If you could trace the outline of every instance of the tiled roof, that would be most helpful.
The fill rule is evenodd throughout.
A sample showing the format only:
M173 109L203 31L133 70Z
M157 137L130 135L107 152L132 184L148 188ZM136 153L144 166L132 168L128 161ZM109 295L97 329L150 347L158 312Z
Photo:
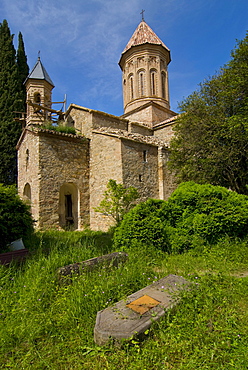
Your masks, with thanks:
M112 128L113 127L100 127L97 129L93 130L93 133L105 135L112 136L116 137L120 139L124 139L138 142L165 148L169 147L169 143L154 136L147 136L136 133L130 133L124 130Z
M44 80L51 84L54 88L54 85L51 79L42 63L41 62L39 57L33 69L27 78L25 82L29 79L33 79Z
M141 45L147 43L161 45L169 51L167 47L147 24L144 20L142 20L136 29L128 43L125 48L122 54L124 53L132 47L134 46Z

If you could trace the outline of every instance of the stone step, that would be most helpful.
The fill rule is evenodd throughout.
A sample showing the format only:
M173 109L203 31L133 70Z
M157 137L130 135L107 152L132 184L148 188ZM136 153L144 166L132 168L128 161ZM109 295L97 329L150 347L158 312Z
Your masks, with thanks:
M189 289L191 283L185 279L183 277L171 274L136 292L128 296L127 299L119 301L114 305L103 310L97 313L96 322L94 330L94 339L96 344L103 345L111 338L118 340L131 338L135 335L139 335L145 332L151 326L152 322L159 320L163 315L164 317L166 311L178 303L180 298L179 294L181 290Z

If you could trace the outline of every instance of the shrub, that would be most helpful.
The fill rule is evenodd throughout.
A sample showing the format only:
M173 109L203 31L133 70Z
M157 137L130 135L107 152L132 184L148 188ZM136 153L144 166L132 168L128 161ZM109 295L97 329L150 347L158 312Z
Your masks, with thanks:
M134 246L140 245L147 246L152 246L166 250L166 237L164 231L164 226L162 220L159 216L159 211L164 203L164 201L158 200L149 199L148 201L141 203L137 205L125 215L122 222L115 232L114 237L114 243L120 248L128 248Z
M110 216L115 222L117 226L125 215L134 205L135 200L138 199L139 195L137 189L132 186L125 188L123 184L118 184L115 180L111 179L108 182L106 191L104 193L104 197L99 206L95 208L95 211Z
M138 205L124 217L123 221L116 231L114 237L115 246L126 248L135 246L138 244L145 246L153 245L169 252L180 252L196 246L204 241L209 244L215 243L225 236L243 238L248 234L248 196L238 194L222 187L209 185L200 185L193 182L187 182L181 184L175 191L167 201L151 200Z
M225 235L242 238L247 235L248 219L248 196L242 195L219 186L208 185L200 185L193 182L187 182L181 184L175 191L168 200L168 206L170 217L170 222L175 227L185 229L189 235L198 235L210 243L214 243L221 237Z
M6 250L7 244L17 239L29 236L33 231L33 221L29 210L29 206L22 201L17 194L15 186L10 186L6 187L0 184L0 251L2 252Z

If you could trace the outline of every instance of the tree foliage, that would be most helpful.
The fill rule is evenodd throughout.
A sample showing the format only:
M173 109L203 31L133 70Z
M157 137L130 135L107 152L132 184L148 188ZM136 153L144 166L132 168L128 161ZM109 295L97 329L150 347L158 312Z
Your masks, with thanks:
M16 183L17 175L17 156L15 148L19 137L21 133L21 123L14 120L17 111L24 112L26 95L23 83L28 74L28 70L27 59L25 53L22 35L19 33L19 43L17 55L13 43L13 36L10 31L7 21L5 19L0 25L0 182L7 184L11 184Z
M22 112L26 112L26 89L24 83L29 73L29 68L27 62L27 57L25 53L25 49L23 39L21 32L19 32L18 39L18 47L16 55L16 60L18 72L18 76L21 89L20 92L20 106L19 110Z
M248 194L248 68L248 32L245 39L239 42L231 54L232 58L229 63L222 68L219 73L201 84L199 90L194 92L180 104L180 115L175 126L175 136L171 144L170 166L178 177L179 181L193 180L199 183L209 183L226 187L239 193Z
M29 206L22 201L17 194L17 191L14 185L10 186L4 186L0 183L0 251L5 251L7 244L17 239L29 236L33 231L33 222L31 214L29 208Z
M95 208L95 211L99 212L112 217L117 224L119 224L125 214L134 206L134 202L139 196L137 189L131 186L126 189L122 184L118 184L115 180L110 179L107 185L107 189L104 193L104 199L100 203L99 207Z

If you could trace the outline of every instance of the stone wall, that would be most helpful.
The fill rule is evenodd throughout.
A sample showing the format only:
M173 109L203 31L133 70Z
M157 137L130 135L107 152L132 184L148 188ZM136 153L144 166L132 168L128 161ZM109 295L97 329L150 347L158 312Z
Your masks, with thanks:
M174 135L173 127L174 127L174 121L163 124L157 125L154 130L154 136L157 137L162 140L166 143L169 144ZM174 118L170 119L173 120L173 119Z
M128 132L132 134L139 134L145 136L153 136L153 130L150 128L140 124L140 123L129 122Z
M57 227L61 226L60 204L60 191L62 186L66 184L72 185L77 190L75 199L77 203L74 207L75 213L74 218L77 218L75 223L76 227L80 229L88 226L90 222L89 217L89 143L87 139L78 137L71 135L60 134L50 131L34 128L25 130L19 143L18 158L18 186L19 194L25 197L25 185L29 184L31 196L31 208L34 219L37 220L36 226L40 228L53 227Z
M131 121L142 123L147 126L151 128L155 125L175 115L175 113L169 109L159 106L159 104L144 98L142 100L144 104L140 107L123 115L123 117L130 120Z
M28 200L28 196L24 194L25 190L25 185L29 184L31 196L29 200L31 204L31 209L33 216L34 220L39 220L39 178L40 180L39 171L39 157L40 153L39 148L39 139L38 134L33 132L29 130L25 130L22 134L21 138L19 142L18 151L18 190L19 194L23 199Z
M159 198L158 179L158 150L156 146L146 144L124 139L122 137L122 155L123 177L123 183L126 187L133 186L137 188L140 194L140 198L139 201L143 201L149 198Z
M176 179L175 178L174 174L170 171L168 167L169 153L169 149L161 148L159 148L158 153L158 170L159 192L159 198L162 199L167 200L172 193L177 187Z
M82 134L88 138L92 137L91 136L92 128L92 114L91 114L89 109L85 108L72 104L69 108L66 117L66 125L74 127L76 129L76 133Z
M127 131L128 127L128 121L119 117L102 112L81 107L73 104L69 109L66 118L66 125L71 126L75 128L77 132L83 135L88 138L92 138L92 131L101 127L125 130Z
M115 116L111 115L101 112L96 111L92 111L92 116L93 116L92 120L93 124L93 129L97 129L101 127L111 128L113 129L126 130L127 132L128 126L128 121Z
M39 149L41 154L39 159L40 173L40 227L47 227L61 224L61 215L59 214L60 204L60 195L61 187L67 184L72 185L77 189L77 197L76 201L78 202L77 213L78 220L75 221L75 226L79 229L89 226L89 144L87 139L83 138L77 138L72 135L61 135L42 132L40 135Z
M122 172L121 142L117 137L99 133L93 132L90 151L90 220L91 218L90 227L94 230L107 230L113 223L112 219L106 215L95 212L94 208L99 206L101 200L103 199L107 184L110 179L116 180L118 183L122 183L123 179Z

